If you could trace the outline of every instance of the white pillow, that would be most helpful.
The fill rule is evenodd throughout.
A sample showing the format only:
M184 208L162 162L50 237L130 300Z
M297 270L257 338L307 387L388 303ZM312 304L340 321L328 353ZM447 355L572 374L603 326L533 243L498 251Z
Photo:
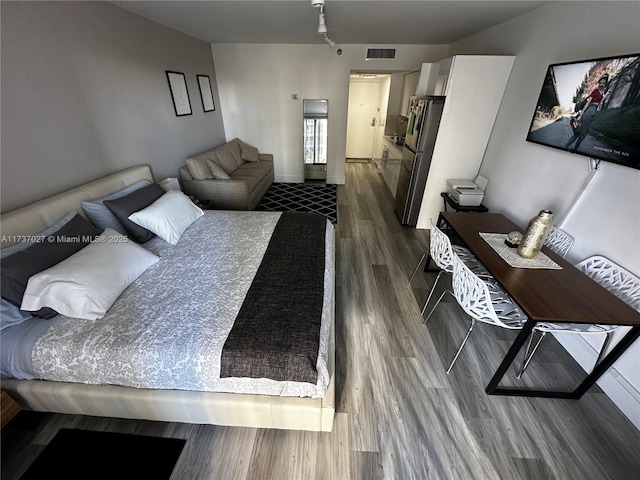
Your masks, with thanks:
M43 307L49 307L68 317L95 320L103 317L124 290L145 271L159 260L158 257L114 230L108 228L95 241L76 253L54 266L30 277L22 302L21 308L28 311L36 311Z
M172 245L176 245L184 232L194 221L205 213L198 207L183 193L179 191L169 191L146 208L130 215L128 219L152 232L167 242Z

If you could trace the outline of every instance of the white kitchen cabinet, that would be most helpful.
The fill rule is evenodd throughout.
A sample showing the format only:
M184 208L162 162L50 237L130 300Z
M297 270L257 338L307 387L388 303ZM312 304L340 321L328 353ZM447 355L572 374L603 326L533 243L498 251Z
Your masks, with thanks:
M433 95L446 95L447 91L448 81L454 57L450 57L452 58L445 59L437 63L438 67L435 72L436 72L436 77L435 84L433 90Z
M444 76L440 80L444 86L445 102L431 161L416 227L424 229L430 228L430 220L436 221L443 206L440 194L447 190L446 179L473 179L477 176L509 78L515 56L460 55L444 61L438 73ZM446 67L450 62L450 69L445 77Z
M391 137L385 136L383 139L383 145L388 153L385 160L381 161L378 166L384 181L394 198L396 194L397 186L403 151L403 147L395 144Z
M409 98L415 94L417 86L419 81L420 75L420 71L416 71L405 75L404 78L402 93L400 114L404 116L408 115Z
M399 115L403 106L402 103L402 98L404 83L404 74L395 73L390 75L390 82L388 103L387 114L395 115Z
M440 63L423 63L421 69L418 83L416 87L415 94L417 96L433 95L435 91L438 78Z

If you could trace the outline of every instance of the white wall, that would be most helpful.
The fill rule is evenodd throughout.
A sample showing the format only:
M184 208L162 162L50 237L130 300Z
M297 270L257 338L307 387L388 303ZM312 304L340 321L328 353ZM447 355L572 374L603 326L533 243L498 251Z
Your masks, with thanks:
M449 54L514 54L516 60L495 126L479 173L490 179L484 203L494 212L503 212L522 226L541 209L548 208L558 216L563 216L589 173L588 158L525 142L526 136L548 64L640 52L640 2L553 2L541 8L452 45ZM603 162L600 171L589 189L562 226L576 239L567 259L574 263L593 254L605 255L635 273L640 275L640 171ZM637 341L598 383L640 429L640 345ZM601 339L586 341L574 335L565 335L560 340L568 350L587 370L591 370Z
M291 93L299 93L301 98L321 98L329 100L329 125L327 182L344 184L349 78L351 70L384 71L419 69L423 62L436 61L446 56L447 46L426 46L396 45L397 57L392 60L365 60L365 45L339 45L332 49L326 45L242 44L213 44L212 51L220 93L220 100L227 140L239 137L263 151L274 154L275 181L300 182L304 181L302 155L302 101L291 100ZM342 55L337 55L337 48L342 48Z
M1 199L3 212L16 208L94 179L137 164L150 165L156 178L175 177L187 157L224 142L224 131L220 110L204 114L196 79L197 74L210 75L215 102L218 96L209 44L158 24L106 2L2 2L2 73L2 132ZM176 118L165 70L185 72L193 115Z

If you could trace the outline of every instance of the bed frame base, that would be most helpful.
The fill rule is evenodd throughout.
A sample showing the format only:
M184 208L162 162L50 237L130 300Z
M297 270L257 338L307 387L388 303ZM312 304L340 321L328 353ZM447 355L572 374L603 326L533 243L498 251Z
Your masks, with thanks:
M334 412L334 405L323 405L323 399L298 398L256 395L188 391L141 389L126 387L78 384L32 380L28 381L5 379L1 385L19 405L29 410L60 413L185 423L316 431L332 431ZM325 398L333 398L333 380Z

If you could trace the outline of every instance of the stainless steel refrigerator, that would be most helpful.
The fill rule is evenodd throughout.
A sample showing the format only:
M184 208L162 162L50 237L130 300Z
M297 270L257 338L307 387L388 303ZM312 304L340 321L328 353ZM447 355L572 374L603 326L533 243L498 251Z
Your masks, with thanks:
M426 184L444 105L445 97L441 96L429 96L427 97L411 97L408 118L407 129L395 200L395 210L400 220L402 225L416 226Z

